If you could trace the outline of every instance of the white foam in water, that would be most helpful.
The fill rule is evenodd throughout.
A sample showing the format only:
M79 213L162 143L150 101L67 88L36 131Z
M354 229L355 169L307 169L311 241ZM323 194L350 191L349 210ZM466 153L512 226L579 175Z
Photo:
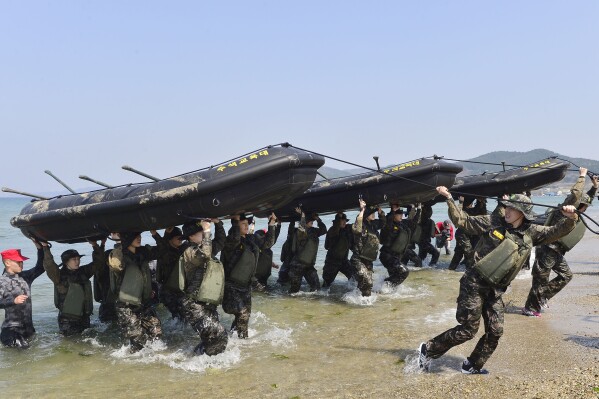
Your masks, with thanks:
M432 296L433 294L429 289L427 285L421 285L412 287L404 283L398 286L394 286L387 283L384 283L380 289L380 294L387 296L394 299L413 298L417 298L429 296Z
M412 355L407 355L404 362L405 366L404 367L404 373L409 374L415 374L422 373L422 370L420 369L418 359L419 359L419 355L420 354L416 353Z
M172 368L191 372L202 373L209 369L228 369L241 361L248 348L261 345L282 346L286 347L293 346L292 335L294 328L282 328L272 322L261 312L255 312L250 318L249 339L239 339L236 334L230 336L225 352L215 356L197 356L193 354L193 348L189 346L189 342L185 343L186 349L168 348L166 344L160 340L151 343L138 352L131 354L128 346L122 346L110 355L126 362L149 364L155 363L164 364ZM180 323L173 321L167 321L164 326L172 326L176 329L181 327ZM169 349L175 350L169 353Z
M372 292L371 296L367 297L362 296L361 291L357 288L353 290L344 294L341 298L341 300L347 303L360 306L372 306L376 302L377 298L377 294L374 292Z
M93 347L97 348L101 348L105 347L98 341L96 337L92 337L94 338L85 338L84 337L83 342L88 343Z
M455 320L455 308L449 308L451 309L447 309L440 313L435 314L426 316L425 318L425 322L428 323L444 323L453 320Z

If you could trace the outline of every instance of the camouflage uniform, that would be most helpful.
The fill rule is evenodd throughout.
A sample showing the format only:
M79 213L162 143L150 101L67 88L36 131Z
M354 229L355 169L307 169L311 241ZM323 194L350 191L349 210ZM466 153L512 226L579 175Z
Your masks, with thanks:
M193 294L201 286L209 259L217 254L222 248L224 244L225 234L222 222L215 224L215 239L211 241L210 232L204 232L204 237L201 246L194 243L185 243L183 249L183 268L185 276L185 293L179 297L179 307L178 312L186 323L190 324L200 334L201 342L196 353L205 353L210 356L222 353L226 348L228 341L228 336L225 329L219 320L217 305L198 301L193 298Z
M348 259L349 253L352 243L352 228L351 224L346 224L345 228L341 229L338 219L327 232L325 240L325 248L327 252L323 269L323 287L329 287L335 279L339 271L349 279L353 276L353 270Z
M313 227L307 228L305 216L302 216L299 226L295 234L294 245L293 251L294 255L289 266L289 277L290 285L289 292L290 294L299 292L301 286L302 278L305 278L309 285L311 291L317 291L320 287L320 283L317 272L314 266L314 263L310 264L304 263L298 259L304 250L309 240L313 241L318 245L319 241L319 237L327 233L326 225L319 219L317 219L318 228Z
M127 248L116 248L109 254L109 264L111 268L112 287L117 296L116 309L118 323L123 337L129 340L132 352L142 349L146 342L160 338L162 333L161 324L151 303L152 296L157 294L151 292L151 273L148 265L149 261L157 259L158 255L158 248L147 245L137 248L134 254ZM136 266L140 269L144 283L150 290L144 289L141 305L125 303L118 299L122 281L127 268Z
M550 299L562 290L571 280L573 275L564 257L567 251L559 243L555 242L538 247L535 253L536 256L532 271L532 286L525 305L525 308L538 312L541 312L541 303ZM580 201L585 181L585 176L580 176L572 188L571 192L562 205L572 205L577 207ZM554 225L565 217L558 211L553 211L554 215L551 218L550 225ZM588 193L587 193L592 200L597 190L592 186ZM557 276L550 281L549 279L551 271L555 272Z
M44 273L43 262L44 255L42 249L38 249L37 254L38 258L35 267L17 274L9 274L5 270L0 278L0 309L5 309L5 316L1 327L0 340L3 345L13 347L28 347L27 340L32 337L35 332L32 320L32 312L31 285L35 279ZM15 304L14 301L18 295L28 295L27 300L22 304Z
M373 284L373 260L376 259L380 242L379 231L384 222L382 218L370 222L358 214L356 221L352 226L353 240L352 252L353 252L350 263L354 271L354 276L358 284L358 288L361 292L363 296L370 296ZM365 258L364 255L365 250L376 248L377 253L374 253L374 257Z
M238 337L243 338L247 338L248 334L248 325L251 312L251 291L252 293L251 281L248 281L247 285L242 286L230 280L231 273L240 259L245 248L253 253L256 266L258 261L259 249L255 242L255 238L253 234L248 234L243 238L240 233L239 221L235 220L231 220L232 226L226 239L221 258L225 271L225 289L222 307L225 313L232 314L236 317L231 327L231 331L237 331ZM274 244L275 234L275 226L269 226L269 230L265 237L265 246L270 247Z
M255 241L260 250L257 269L255 277L257 282L264 287L266 287L272 272L273 256L272 246L268 247L266 245L266 233L262 230L254 232ZM275 238L271 245L275 244L280 234L281 224L278 222L275 226Z
M431 242L435 229L435 222L431 219L432 213L432 207L429 205L424 205L422 211L422 218L420 224L422 229L421 238L418 244L419 248L418 256L424 261L430 253L432 256L429 265L432 266L436 264L439 258L440 253Z
M457 301L456 319L459 325L439 335L426 343L427 356L434 359L441 356L453 347L461 344L473 338L478 331L481 315L484 321L485 333L480 339L467 361L479 371L494 351L503 332L504 314L504 305L501 297L508 287L500 287L491 285L481 278L475 267L466 271L460 281L460 292ZM518 244L520 253L530 252L530 248L526 248L524 241L524 235L530 237L533 246L551 242L568 233L575 225L575 221L568 218L563 219L553 227L545 227L532 224L526 221L516 229L506 223L500 212L495 212L491 215L469 216L455 205L452 199L448 199L449 217L456 226L464 229L467 234L480 235L479 241L475 249L475 261L477 262L498 246L501 241L491 233L495 231L509 231Z
M402 261L405 251L400 253L394 252L392 248L395 241L402 232L407 232L408 242L413 232L419 223L420 214L414 207L408 220L403 220L398 223L393 220L394 214L393 210L387 217L387 220L381 232L381 238L382 246L379 258L384 267L388 270L389 276L384 280L389 282L393 285L400 285L409 276L409 271Z
M70 270L63 263L61 268L55 262L49 247L44 247L44 268L49 278L54 284L57 308L59 309L58 320L58 324L60 333L65 336L80 334L86 329L90 327L90 318L93 308L85 309L83 315L79 317L68 315L63 313L62 308L70 285L77 284L84 287L100 267L106 264L103 247L94 246L93 256L93 261L87 265L81 266L75 270Z
M458 229L455 234L456 244L453 256L448 269L453 270L457 269L458 266L464 257L466 268L471 268L474 263L474 248L478 241L478 236L472 236L465 233L462 229ZM477 199L476 205L472 208L465 206L462 208L464 212L471 216L478 216L487 214L486 199Z
M106 250L104 256L106 260L103 265L99 266L94 276L93 285L94 298L96 302L100 303L99 310L99 321L106 323L117 320L116 311L116 294L112 291L110 281L110 268L108 264L108 259L112 250ZM120 248L121 243L117 243L113 248Z

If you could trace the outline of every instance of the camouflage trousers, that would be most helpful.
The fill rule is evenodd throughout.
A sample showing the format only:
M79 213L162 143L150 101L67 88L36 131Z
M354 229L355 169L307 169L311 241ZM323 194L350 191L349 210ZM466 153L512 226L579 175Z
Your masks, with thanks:
M456 319L460 325L446 331L427 342L427 353L432 358L438 358L452 348L474 338L479 328L481 316L484 322L485 332L468 358L469 362L477 369L481 369L496 348L503 333L504 317L503 289L495 289L482 280L474 270L470 269L465 272L460 281L460 291L457 301Z
M163 289L160 292L160 302L164 304L164 305L170 312L173 318L178 318L183 320L183 317L181 313L181 302L184 297L184 293L179 293Z
M161 322L157 317L153 308L148 306L129 306L122 304L117 304L116 310L119 325L123 338L128 338L131 345L131 350L136 351L142 349L146 342L159 338L162 334Z
M302 278L305 278L308 283L310 287L310 291L315 291L320 289L320 281L316 270L314 265L307 265L298 261L292 260L290 263L289 273L289 277L290 285L289 292L290 294L299 292L301 286Z
M432 256L429 265L431 266L436 264L439 258L440 254L439 250L433 246L429 239L428 243L427 241L419 243L419 250L418 255L423 262L429 254L433 255Z
M415 251L415 245L412 244L412 245L407 248L404 253L401 259L401 263L405 265L407 265L409 261L413 262L414 266L417 267L422 267L422 260Z
M330 286L335 279L338 273L342 273L349 280L353 275L353 270L348 259L347 258L342 260L338 260L326 259L324 264L322 278L323 276L323 286L326 287Z
M58 317L58 324L60 333L64 336L69 336L81 334L84 330L90 327L90 316L83 316L80 318L75 318L67 317L60 315Z
M99 320L104 323L108 323L117 320L116 306L114 302L104 302L100 304L99 309L98 316L99 314Z
M0 341L4 346L9 347L23 348L24 349L29 347L29 341L33 336L36 332L26 332L21 329L17 328L12 328L8 327L2 329L0 333Z
M409 276L409 271L406 266L401 263L401 256L393 253L385 251L386 252L381 252L379 258L384 267L386 268L389 274L389 278L384 279L394 285L400 285Z
M362 294L362 296L370 296L372 291L373 283L373 263L369 261L364 260L357 256L353 255L350 260L351 265L354 271L354 277L357 281L358 287Z
M236 286L226 281L222 306L225 313L229 314L233 314L235 318L231 326L230 331L236 331L239 338L248 338L248 326L251 313L251 286L245 287Z
M566 286L571 280L573 275L562 253L544 245L537 248L535 253L536 257L532 271L532 286L525 305L526 308L539 312L541 311L541 302L552 298ZM552 270L558 275L553 279L548 280Z
M185 322L190 324L200 335L203 352L210 356L216 355L222 353L226 348L228 341L228 336L226 330L220 322L216 306L195 301L182 295L179 302L179 308L177 312Z

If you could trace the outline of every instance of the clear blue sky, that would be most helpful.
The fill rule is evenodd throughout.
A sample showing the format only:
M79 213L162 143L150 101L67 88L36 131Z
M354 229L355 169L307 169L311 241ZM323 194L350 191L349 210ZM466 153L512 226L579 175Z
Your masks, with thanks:
M165 177L217 163L262 146L285 141L357 162L372 164L372 155L379 155L383 163L399 162L435 153L463 159L496 150L527 150L542 147L568 155L599 159L599 1L516 1L494 2L466 1L295 1L156 2L150 1L0 1L0 129L3 160L0 185L38 192L54 190L58 187L42 170L50 169L76 188L90 185L76 178L83 173L114 184L140 180L119 169L126 163L158 176Z

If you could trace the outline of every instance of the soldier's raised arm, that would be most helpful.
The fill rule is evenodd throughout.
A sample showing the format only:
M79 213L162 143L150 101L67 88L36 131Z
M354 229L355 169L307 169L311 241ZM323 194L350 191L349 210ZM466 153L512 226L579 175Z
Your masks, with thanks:
M561 218L554 226L545 226L531 225L531 236L534 246L551 243L568 234L575 226L579 216L576 213L576 209L573 205L563 206L561 211L565 218Z

